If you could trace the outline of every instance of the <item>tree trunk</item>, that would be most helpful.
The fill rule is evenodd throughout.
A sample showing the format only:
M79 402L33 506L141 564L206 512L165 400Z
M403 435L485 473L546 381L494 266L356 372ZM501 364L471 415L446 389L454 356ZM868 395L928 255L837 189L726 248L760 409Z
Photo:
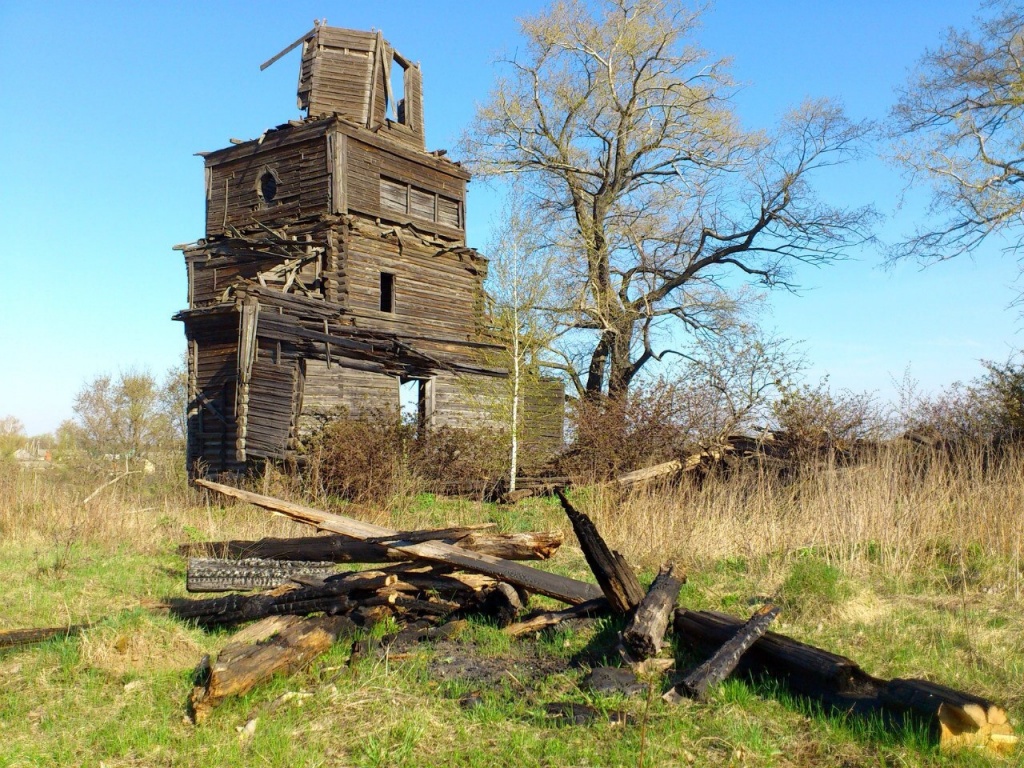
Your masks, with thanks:
M642 661L655 655L659 652L682 586L685 581L685 575L681 573L677 574L673 564L667 564L662 566L650 589L637 608L623 632L622 641L629 654L638 661Z
M619 552L610 550L590 518L572 506L560 489L557 494L564 509L572 524L586 559L609 603L615 613L626 614L641 603L644 597L644 591L632 569Z

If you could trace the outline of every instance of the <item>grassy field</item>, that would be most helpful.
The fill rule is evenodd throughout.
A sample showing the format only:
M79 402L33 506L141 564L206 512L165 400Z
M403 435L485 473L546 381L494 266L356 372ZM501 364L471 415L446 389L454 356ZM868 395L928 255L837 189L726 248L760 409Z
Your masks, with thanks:
M182 477L126 478L82 503L106 479L103 475L60 470L33 474L0 464L0 570L6 594L0 629L92 622L79 638L0 652L0 765L209 766L608 766L612 765L891 766L1024 764L1024 755L999 758L973 752L942 755L921 732L887 731L882 725L824 713L767 687L729 680L704 704L664 705L658 697L668 681L649 679L653 695L629 697L596 695L581 684L588 669L609 659L617 625L611 620L574 624L537 639L510 640L484 622L473 623L459 638L395 655L375 651L350 660L351 642L342 642L295 677L279 678L220 708L198 729L184 718L196 662L225 645L230 633L207 633L152 610L157 600L184 593L184 561L174 553L180 541L308 533L305 529L244 505L221 506L187 491ZM1015 725L1024 718L1024 604L1020 549L1024 528L1024 461L912 464L888 454L856 468L826 467L788 484L752 474L686 488L656 489L623 499L600 487L578 490L573 498L648 580L662 561L674 558L690 575L680 603L747 616L758 599L771 598L784 607L774 629L854 659L875 676L923 677L989 697L1006 706ZM543 499L508 508L421 495L397 498L373 520L399 528L493 521L505 530L569 529L557 505ZM570 544L543 567L590 579L579 550ZM598 712L594 722L574 725L548 713L549 704L588 704ZM293 493L287 482L269 477L261 489L278 496Z

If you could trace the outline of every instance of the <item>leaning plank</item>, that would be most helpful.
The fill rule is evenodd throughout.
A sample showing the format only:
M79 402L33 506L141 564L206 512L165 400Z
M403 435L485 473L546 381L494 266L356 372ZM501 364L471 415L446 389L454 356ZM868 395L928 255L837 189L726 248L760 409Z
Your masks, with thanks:
M92 625L86 624L77 625L67 625L59 627L39 628L0 631L0 648L6 648L43 642L54 638L75 636Z
M798 695L818 701L839 711L872 716L882 715L926 723L936 740L945 748L965 745L984 746L997 751L1012 751L1018 740L1003 708L984 698L921 680L883 680L867 674L852 660L768 631L752 645L737 665L737 672L756 678L769 677ZM675 635L700 650L712 652L735 635L742 625L741 620L719 613L680 610L676 612L674 624Z
M669 563L662 566L650 588L624 629L622 637L623 644L631 656L637 661L642 661L657 654L663 646L663 640L682 586L685 581L685 575L676 571L673 564Z
M333 574L339 566L332 562L320 562L272 560L256 558L239 559L201 558L192 557L188 560L186 576L186 588L188 592L216 592L261 590L273 588L294 580L298 577L316 577L323 579Z
M388 540L385 545L405 554L411 559L420 559L447 564L472 572L485 574L528 590L573 604L581 603L600 596L601 591L597 586L480 553L472 552L453 545L430 541L415 543ZM205 480L197 479L197 485L285 515L293 519L325 530L363 540L396 536L395 531L353 519Z
M593 523L587 515L575 509L567 499L562 491L558 489L557 494L564 509L571 522L586 559L613 611L620 614L626 614L640 604L645 594L634 572L619 552L610 550Z
M178 553L186 557L253 558L336 563L350 562L369 563L397 562L409 559L401 553L375 541L361 541L338 535L288 538L267 538L254 541L238 540L203 543L190 542L179 546ZM457 545L462 548L508 560L543 560L552 557L564 541L561 532L537 532L497 534L482 530L474 530L473 526L427 531L397 532L386 540L409 542L418 542L435 540Z
M678 685L668 691L663 697L666 702L677 703L684 697L701 700L705 698L707 689L721 682L733 672L745 652L766 632L769 625L779 613L779 607L770 604L758 609L736 634L719 648L713 656L690 672Z
M539 613L520 622L508 625L503 629L504 633L514 637L535 633L557 625L564 621L595 616L609 611L610 607L606 598L601 597L557 611Z
M251 644L233 643L222 651L215 662L211 663L209 657L203 659L197 672L198 683L193 690L189 700L190 713L194 722L200 723L207 719L212 710L226 698L243 694L276 674L297 670L328 649L341 634L354 631L354 623L346 616L320 616L303 618L286 623L282 630L280 620L274 619L276 634L268 639Z

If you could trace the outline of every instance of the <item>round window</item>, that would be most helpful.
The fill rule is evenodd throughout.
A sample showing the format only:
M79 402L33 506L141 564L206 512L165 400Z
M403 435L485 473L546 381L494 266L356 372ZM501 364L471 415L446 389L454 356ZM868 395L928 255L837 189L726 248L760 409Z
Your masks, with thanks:
M270 202L275 199L277 192L277 178L271 171L267 170L260 176L259 183L260 195L264 202Z

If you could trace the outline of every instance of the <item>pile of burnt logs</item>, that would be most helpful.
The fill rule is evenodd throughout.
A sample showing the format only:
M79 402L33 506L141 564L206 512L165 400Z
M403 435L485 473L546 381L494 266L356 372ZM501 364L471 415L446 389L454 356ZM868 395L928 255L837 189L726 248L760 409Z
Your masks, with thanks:
M276 673L298 668L345 636L390 616L395 628L394 638L408 642L454 635L470 614L487 614L511 636L527 636L569 619L605 615L621 616L619 651L624 663L649 671L677 669L663 701L700 700L731 673L771 680L797 695L844 713L878 715L892 723L925 723L943 745L968 744L1010 750L1017 740L1002 708L983 698L922 680L884 680L870 676L851 660L767 631L779 608L764 604L745 622L727 615L676 608L685 576L673 564L666 564L646 591L623 555L609 548L591 519L558 493L597 585L554 574L522 563L551 557L562 543L559 534L497 534L487 526L401 533L346 517L199 479L200 486L308 524L329 535L298 539L224 542L182 546L188 561L188 589L196 591L234 591L214 598L169 600L167 607L173 614L209 627L249 623L214 660L204 658L189 702L196 720L201 722L222 699L245 691ZM567 608L520 615L531 593L569 604ZM339 563L372 563L372 570L338 571ZM679 663L667 638L673 633L682 658L697 663Z

